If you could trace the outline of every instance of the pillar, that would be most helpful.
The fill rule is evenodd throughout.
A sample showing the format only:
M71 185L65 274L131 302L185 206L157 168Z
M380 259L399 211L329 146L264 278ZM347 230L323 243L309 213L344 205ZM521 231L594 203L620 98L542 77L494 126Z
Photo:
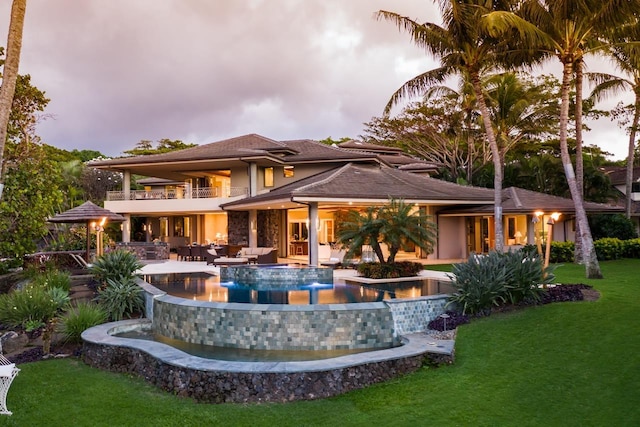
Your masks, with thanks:
M318 245L318 227L319 229L318 202L311 202L308 207L309 227L309 239L308 243L309 245L308 249L309 257L309 265L312 266L317 267L319 262L318 255L319 248Z

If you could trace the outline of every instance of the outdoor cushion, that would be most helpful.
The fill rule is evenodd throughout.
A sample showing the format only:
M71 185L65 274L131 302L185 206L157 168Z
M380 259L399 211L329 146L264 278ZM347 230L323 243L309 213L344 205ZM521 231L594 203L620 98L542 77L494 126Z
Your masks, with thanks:
M0 365L0 377L11 377L13 374L13 370L15 366L15 364L11 363L12 364Z
M217 256L218 255L216 250L212 248L207 250L208 253L213 256Z

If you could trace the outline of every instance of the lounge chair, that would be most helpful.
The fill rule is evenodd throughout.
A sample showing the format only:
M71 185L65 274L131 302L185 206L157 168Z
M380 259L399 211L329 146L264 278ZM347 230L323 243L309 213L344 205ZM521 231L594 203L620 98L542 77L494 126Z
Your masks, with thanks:
M92 264L86 262L84 258L81 255L70 253L71 258L81 267L79 268L86 269L92 267Z
M206 259L207 265L212 264L214 264L214 261L222 256L217 252L215 248L211 248L206 250Z
M344 250L331 249L329 260L319 263L323 266L328 266L333 268L337 268L342 267L346 251Z

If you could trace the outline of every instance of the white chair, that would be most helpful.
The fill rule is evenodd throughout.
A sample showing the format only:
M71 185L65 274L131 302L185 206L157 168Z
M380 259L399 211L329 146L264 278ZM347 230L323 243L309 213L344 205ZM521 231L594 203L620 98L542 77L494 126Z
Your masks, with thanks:
M13 380L19 372L20 370L16 365L7 359L2 353L2 348L0 344L0 414L8 415L12 415L12 412L7 409L6 402L6 397L11 384Z

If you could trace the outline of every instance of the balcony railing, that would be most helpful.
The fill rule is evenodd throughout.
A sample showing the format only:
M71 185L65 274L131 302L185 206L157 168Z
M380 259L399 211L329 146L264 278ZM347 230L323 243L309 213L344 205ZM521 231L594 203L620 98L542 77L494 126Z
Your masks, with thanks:
M170 199L198 199L245 196L249 193L247 187L231 187L227 189L222 189L215 187L205 187L203 188L196 188L189 191L183 188L179 188L174 190L131 190L129 195L128 200L147 200ZM126 200L123 191L109 191L107 194L107 201L122 201Z

